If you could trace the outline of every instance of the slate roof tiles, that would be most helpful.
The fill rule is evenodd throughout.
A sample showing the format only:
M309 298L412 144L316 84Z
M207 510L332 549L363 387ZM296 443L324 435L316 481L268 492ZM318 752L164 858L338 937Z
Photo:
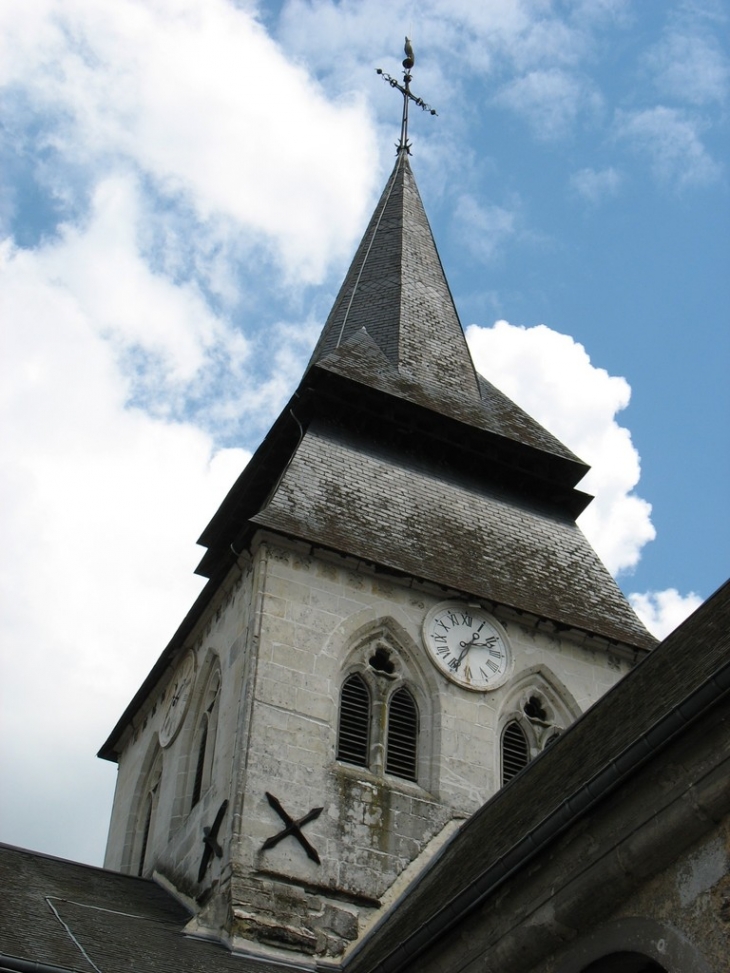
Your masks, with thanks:
M650 648L654 643L577 525L556 509L510 495L477 480L451 475L443 467L410 461L375 443L353 443L330 425L312 423L269 503L252 519L254 523L347 553L418 578L426 579L624 643Z
M222 945L184 935L184 927L191 917L189 911L152 880L142 879L0 844L0 885L4 897L0 911L0 968L21 969L23 963L38 963L86 973L205 973L215 970L224 973L280 973L280 965L233 954Z

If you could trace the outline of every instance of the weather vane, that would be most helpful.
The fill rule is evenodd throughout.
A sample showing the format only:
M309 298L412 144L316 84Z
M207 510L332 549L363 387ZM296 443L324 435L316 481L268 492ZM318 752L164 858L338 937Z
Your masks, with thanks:
M402 63L404 69L403 76L403 84L379 68L375 70L388 82L390 86L399 90L403 96L403 109L400 139L396 147L397 154L404 152L411 154L408 138L408 120L409 102L413 101L417 106L435 116L438 112L410 91L410 83L412 79L410 72L414 65L415 58L410 39L406 35L404 50L406 56Z

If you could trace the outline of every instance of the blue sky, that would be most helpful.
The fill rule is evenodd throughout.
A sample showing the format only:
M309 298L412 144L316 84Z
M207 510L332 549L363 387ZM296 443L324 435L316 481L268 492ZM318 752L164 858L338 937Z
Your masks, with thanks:
M6 0L0 9L0 311L2 322L2 700L0 839L87 861L101 861L115 770L93 756L198 591L196 538L295 385L394 159L401 104L374 68L399 75L405 33L416 49L413 87L439 114L411 113L412 164L478 368L594 466L583 487L597 496L580 524L654 631L665 633L725 579L727 567L729 241L728 132L730 6L718 0L421 0L238 2L223 0Z

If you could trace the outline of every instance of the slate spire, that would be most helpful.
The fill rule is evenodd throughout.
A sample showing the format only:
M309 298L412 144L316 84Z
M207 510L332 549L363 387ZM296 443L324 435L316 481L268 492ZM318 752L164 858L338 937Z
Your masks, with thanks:
M312 366L349 343L363 328L402 378L433 391L436 398L454 398L474 402L480 401L479 384L419 192L405 152L401 152L353 260L310 361Z
M328 370L360 385L379 390L452 418L569 462L572 468L571 483L576 483L588 469L570 450L475 370L421 198L405 151L399 152L396 163L359 246L309 362L305 379L317 370Z

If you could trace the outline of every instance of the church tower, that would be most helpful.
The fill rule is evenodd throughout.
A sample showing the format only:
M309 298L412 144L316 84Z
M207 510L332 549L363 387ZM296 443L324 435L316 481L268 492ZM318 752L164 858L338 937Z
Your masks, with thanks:
M200 538L206 550L198 569L208 583L99 753L120 765L105 865L114 869L157 878L191 905L190 932L219 938L237 950L305 962L342 957L410 883L456 829L622 676L654 644L574 521L591 499L575 488L588 467L474 369L402 139L397 160L298 388Z

